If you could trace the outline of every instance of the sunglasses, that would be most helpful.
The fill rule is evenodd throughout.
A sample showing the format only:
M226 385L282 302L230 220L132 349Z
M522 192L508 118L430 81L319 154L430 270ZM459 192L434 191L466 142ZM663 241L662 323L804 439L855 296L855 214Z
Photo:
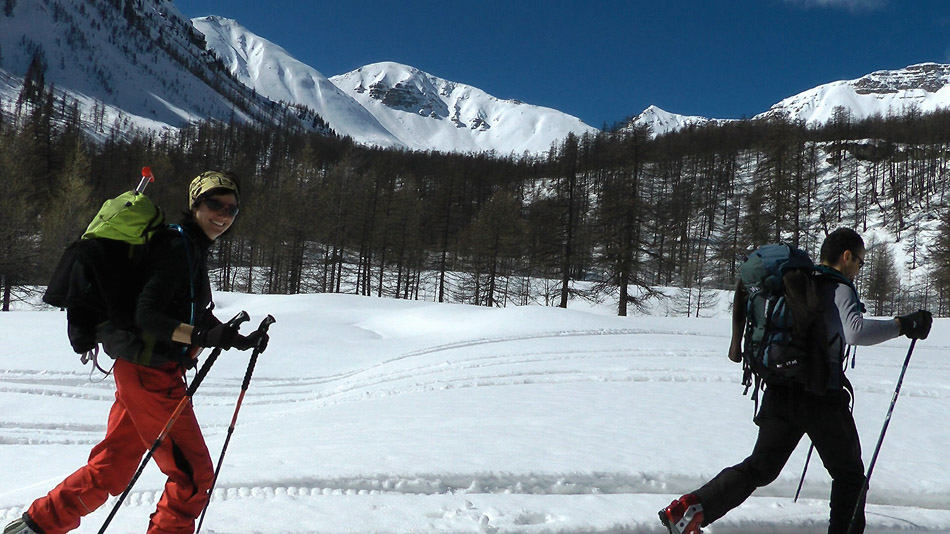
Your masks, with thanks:
M208 209L215 212L222 212L223 210L227 210L227 216L234 217L239 213L240 209L237 204L228 204L214 198L206 198L203 202Z

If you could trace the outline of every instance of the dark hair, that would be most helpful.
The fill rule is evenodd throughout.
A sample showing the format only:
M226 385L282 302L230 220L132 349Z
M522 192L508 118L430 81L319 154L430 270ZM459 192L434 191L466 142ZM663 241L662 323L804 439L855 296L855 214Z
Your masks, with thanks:
M825 239L821 247L820 254L820 261L824 263L831 264L837 263L841 256L846 251L850 251L856 255L865 247L864 242L858 233L849 228L839 228L828 235Z

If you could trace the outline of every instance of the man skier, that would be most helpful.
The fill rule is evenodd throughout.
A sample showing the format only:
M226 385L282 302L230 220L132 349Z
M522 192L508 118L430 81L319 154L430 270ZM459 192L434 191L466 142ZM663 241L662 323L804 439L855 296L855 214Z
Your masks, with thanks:
M858 503L865 481L859 438L849 405L850 398L842 366L844 344L842 343L838 364L832 367L825 392L821 394L811 393L796 383L766 384L760 410L754 420L759 429L757 440L750 456L739 464L725 469L700 488L681 497L659 512L660 518L671 534L700 534L701 528L715 521L746 500L756 488L764 486L775 480L804 434L809 436L833 480L830 501L829 534L861 534L865 528L864 498ZM863 264L866 251L862 238L852 229L843 228L830 233L822 244L818 269L823 275L812 281L823 310L822 318L829 344L845 341L849 345L875 345L903 334L910 338L926 339L932 324L932 315L924 310L893 319L865 319L853 282ZM745 290L740 286L734 306L733 333L729 356L733 361L741 361L739 344L745 324ZM854 524L849 533L853 516Z
M242 336L235 327L220 323L211 313L212 298L207 267L208 252L212 242L229 229L239 210L239 191L234 175L210 170L192 180L189 190L189 207L179 227L163 229L150 243L148 276L136 303L135 322L139 331L124 330L107 323L97 328L97 339L115 360L113 371L116 387L115 401L110 411L105 438L91 450L88 462L42 498L37 499L21 517L6 526L3 534L62 534L79 527L81 518L104 504L109 496L124 492L145 453L163 429L187 390L183 372L194 365L187 346L248 349L267 341L264 333ZM191 404L187 405L153 456L157 465L169 478L146 531L150 534L193 534L196 519L209 499L208 492L214 476L213 465Z

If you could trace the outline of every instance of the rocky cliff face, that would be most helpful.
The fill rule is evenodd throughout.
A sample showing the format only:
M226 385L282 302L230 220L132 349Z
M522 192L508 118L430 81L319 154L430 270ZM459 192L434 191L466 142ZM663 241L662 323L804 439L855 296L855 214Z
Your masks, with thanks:
M904 69L892 71L883 70L872 73L855 80L853 84L856 93L864 95L875 94L892 94L904 91L921 90L930 93L936 93L942 89L950 83L950 65L930 63L913 65Z

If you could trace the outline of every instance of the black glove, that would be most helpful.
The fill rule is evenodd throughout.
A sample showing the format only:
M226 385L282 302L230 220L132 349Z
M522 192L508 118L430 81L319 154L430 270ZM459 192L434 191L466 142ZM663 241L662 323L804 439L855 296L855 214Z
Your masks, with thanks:
M67 309L67 330L68 338L73 349L76 354L82 354L96 347L97 343L97 318L100 316L92 310L78 307Z
M926 339L929 334L933 320L932 314L924 310L917 310L919 311L903 316L896 317L900 324L900 334L909 338Z
M236 340L240 335L237 328L224 323L209 328L197 327L193 330L191 338L192 344L203 347L213 347L227 350L231 348Z
M269 336L266 332L256 331L246 336L238 334L232 343L232 347L240 350L257 349L261 352L265 350L269 341Z

